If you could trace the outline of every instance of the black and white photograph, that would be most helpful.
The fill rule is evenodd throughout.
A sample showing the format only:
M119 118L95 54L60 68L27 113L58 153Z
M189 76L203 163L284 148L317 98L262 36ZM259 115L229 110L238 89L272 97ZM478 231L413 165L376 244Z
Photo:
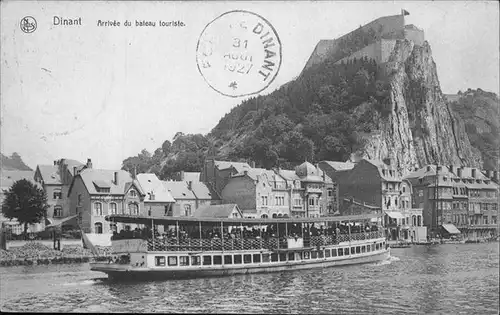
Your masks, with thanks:
M3 0L0 6L0 311L4 312L68 313L319 314L499 314L500 224L499 220L500 116L500 3L493 1L61 1Z

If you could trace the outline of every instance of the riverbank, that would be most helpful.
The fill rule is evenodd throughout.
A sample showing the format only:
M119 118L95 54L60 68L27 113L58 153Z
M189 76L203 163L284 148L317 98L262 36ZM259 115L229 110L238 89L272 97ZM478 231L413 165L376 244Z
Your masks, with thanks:
M79 263L89 262L91 260L96 260L100 261L107 260L110 256L110 248L96 246L97 251L99 252L99 256L94 256L91 251L80 246L66 246L60 251L56 250L37 242L29 242L21 246L15 247L11 247L7 250L0 250L0 266L36 265L58 264Z

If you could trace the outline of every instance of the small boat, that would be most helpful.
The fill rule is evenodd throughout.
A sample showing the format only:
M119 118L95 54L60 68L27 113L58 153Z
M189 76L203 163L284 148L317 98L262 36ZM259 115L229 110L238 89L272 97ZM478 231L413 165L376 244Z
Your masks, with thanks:
M136 280L186 278L256 273L262 273L327 267L374 262L389 259L391 249L387 246L382 227L374 224L369 232L358 225L352 227L358 233L351 233L351 223L362 224L369 224L373 218L380 218L380 214L349 216L309 218L281 218L265 219L231 218L158 217L114 214L106 216L105 220L120 223L145 225L154 229L156 225L175 226L174 234L163 238L155 237L154 231L146 237L129 237L111 237L112 252L110 261L90 263L91 270L106 273L111 280ZM328 227L318 236L315 224ZM206 229L222 233L207 237ZM236 238L226 238L219 235L236 235ZM347 231L342 223L349 223Z
M399 243L389 244L390 249L391 248L408 248L412 247L412 244L407 242L397 242Z

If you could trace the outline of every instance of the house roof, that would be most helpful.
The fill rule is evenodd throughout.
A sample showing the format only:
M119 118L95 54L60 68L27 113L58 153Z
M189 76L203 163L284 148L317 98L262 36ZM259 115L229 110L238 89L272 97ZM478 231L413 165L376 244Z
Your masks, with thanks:
M184 179L182 180L186 181L199 182L200 180L200 172L184 172Z
M137 180L144 191L146 196L144 200L146 202L175 202L175 200L166 187L162 183L154 173L148 173L144 174L137 174ZM154 196L154 200L151 200L151 194L155 195Z
M0 173L0 188L2 189L6 189L12 186L13 183L17 181L22 179L26 179L32 182L34 182L34 176L35 172L33 171L10 170L2 170Z
M381 160L371 159L364 159L361 161L365 161L370 164L371 164L376 167L378 171L381 178L386 181L390 181L397 182L401 181L402 178L397 174L397 170L392 166L385 163ZM384 174L385 169L386 170L390 170L395 172L396 176L391 176Z
M310 163L306 161L307 162L302 163L301 165L297 166L295 171L298 176L300 177L304 177L310 175L317 175L317 170L315 166Z
M239 213L240 217L242 216L242 212L236 204L224 204L220 205L211 205L198 208L194 213L192 217L199 218L230 218L233 211L236 208Z
M91 194L108 194L123 195L128 189L132 183L132 178L131 174L126 171L122 170L104 170L98 169L86 168L80 172L78 176L80 176L90 195ZM94 184L96 182L101 185L105 184L109 186L111 192L107 193L97 192L96 187ZM118 171L118 183L114 183L114 173ZM139 189L141 187L136 187ZM71 192L71 186L70 189Z
M276 180L276 176L279 176L274 171L261 168L252 168L248 169L244 169L243 171L233 176L235 177L248 175L247 176L254 180L258 180L258 176L266 175L268 179L268 180L272 181Z
M352 169L355 165L356 164L348 161L346 162L328 161L321 161L327 164L337 171L344 170L348 170Z
M219 195L212 189L210 189L210 187L204 183L200 182L196 182L192 181L191 186L192 191L196 197L196 198L200 199L213 200L219 200L221 199Z
M191 199L195 201L196 197L191 189L189 191L187 183L183 181L162 181L162 184L167 190L174 199Z
M61 177L59 173L59 167L56 165L38 165L37 167L43 180L44 184L53 185L62 185Z
M296 171L290 170L283 170L281 168L278 172L284 179L293 181L296 180L300 180L300 177L294 172Z
M237 173L243 172L244 169L249 169L251 168L249 164L248 166L248 163L242 162L220 161L214 161L215 164L219 170L229 169L229 168L233 167L236 169Z

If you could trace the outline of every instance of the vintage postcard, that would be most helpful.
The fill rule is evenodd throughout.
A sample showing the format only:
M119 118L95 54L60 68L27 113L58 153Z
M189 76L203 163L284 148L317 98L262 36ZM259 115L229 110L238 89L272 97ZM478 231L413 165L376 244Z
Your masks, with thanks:
M499 2L492 1L5 1L0 2L0 176L0 309L10 312L312 313L325 314L393 313L498 314L500 105L499 100Z

